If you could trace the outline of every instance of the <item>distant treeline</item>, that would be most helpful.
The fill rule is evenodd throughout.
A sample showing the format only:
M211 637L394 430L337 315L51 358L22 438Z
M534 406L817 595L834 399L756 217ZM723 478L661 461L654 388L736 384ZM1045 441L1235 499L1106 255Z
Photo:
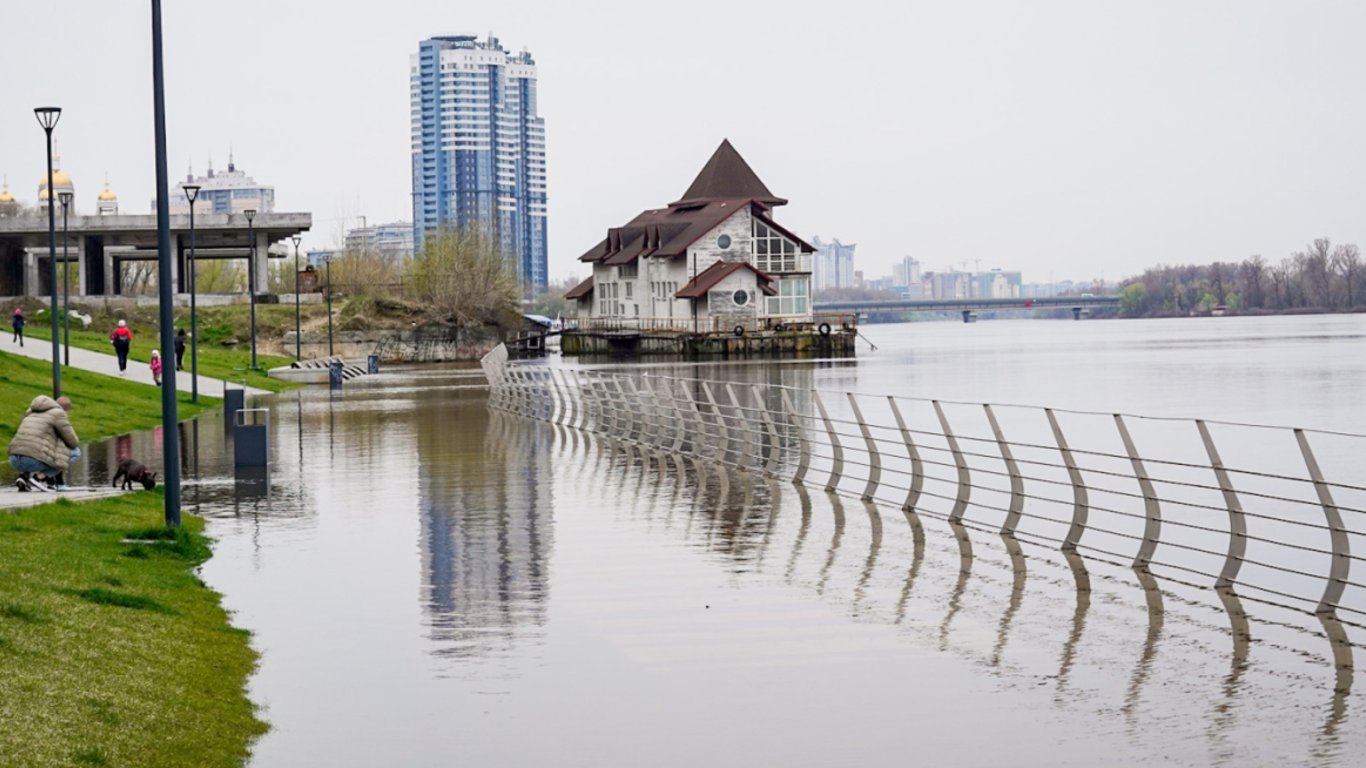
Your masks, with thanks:
M1251 314L1265 313L1366 311L1366 293L1359 250L1355 244L1332 244L1328 238L1318 238L1305 248L1273 264L1259 255L1237 262L1215 262L1209 265L1157 266L1120 283L1120 315L1126 317L1179 316L1220 312Z

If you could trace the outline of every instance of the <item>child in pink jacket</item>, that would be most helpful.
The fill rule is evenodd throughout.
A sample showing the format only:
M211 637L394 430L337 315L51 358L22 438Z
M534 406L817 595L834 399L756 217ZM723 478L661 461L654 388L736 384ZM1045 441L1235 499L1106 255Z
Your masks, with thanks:
M151 351L150 366L155 385L160 387L162 382L162 373L163 367L159 351L155 349Z

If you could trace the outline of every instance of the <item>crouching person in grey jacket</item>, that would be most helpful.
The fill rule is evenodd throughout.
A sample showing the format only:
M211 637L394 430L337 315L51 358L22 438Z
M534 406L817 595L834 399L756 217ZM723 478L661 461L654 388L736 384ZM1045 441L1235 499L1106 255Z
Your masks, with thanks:
M73 405L68 397L62 397L55 400L46 396L37 396L31 403L8 449L10 465L21 474L16 483L20 491L67 490L63 474L80 455L79 441L67 414Z

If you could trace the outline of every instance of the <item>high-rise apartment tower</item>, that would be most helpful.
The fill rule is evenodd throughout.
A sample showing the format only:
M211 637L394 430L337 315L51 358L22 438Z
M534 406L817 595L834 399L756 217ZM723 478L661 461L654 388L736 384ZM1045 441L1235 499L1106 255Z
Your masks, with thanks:
M495 37L443 36L424 40L410 62L413 222L415 244L420 252L425 236L443 228L480 229L496 239L515 264L524 294L530 296L545 290L547 283L546 185L544 122L537 114L537 69L529 52L509 54Z

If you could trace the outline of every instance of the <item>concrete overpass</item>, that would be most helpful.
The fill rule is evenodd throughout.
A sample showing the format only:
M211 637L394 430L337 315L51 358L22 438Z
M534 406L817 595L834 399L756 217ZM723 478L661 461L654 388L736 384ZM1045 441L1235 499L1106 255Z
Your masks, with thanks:
M81 215L67 218L69 260L79 264L79 284L70 286L75 295L106 296L120 293L120 272L123 262L157 259L157 216L151 215ZM48 296L48 231L46 214L36 217L0 218L0 296ZM248 258L251 241L246 216L239 214L200 214L195 217L197 259ZM310 213L258 213L253 222L257 253L256 282L261 291L267 284L267 262L269 245L311 229ZM170 216L173 255L172 270L176 293L189 292L184 279L189 251L189 214ZM62 222L57 214L57 259L62 260Z
M1060 308L1072 309L1074 318L1079 318L1083 309L1106 307L1119 307L1119 296L1105 296L1083 295L1078 296L1031 298L924 299L813 302L814 312L840 312L873 313L931 311L946 312L956 311L961 312L965 321L969 321L973 312L985 310L1053 309Z

